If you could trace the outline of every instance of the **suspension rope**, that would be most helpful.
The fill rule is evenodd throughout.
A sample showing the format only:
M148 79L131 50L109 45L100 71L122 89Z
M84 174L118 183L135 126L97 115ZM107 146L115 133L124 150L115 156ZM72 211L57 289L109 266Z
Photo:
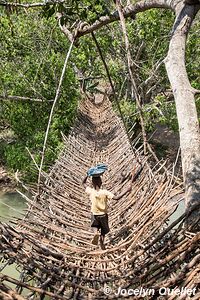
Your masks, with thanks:
M138 158L138 156L132 144L131 140L123 114L121 109L120 104L118 100L118 98L115 91L114 85L112 81L108 67L103 55L101 48L95 36L94 32L91 33L91 34L96 46L100 56L103 64L106 71L107 76L109 80L110 85L113 93L114 99L116 103L118 109L127 135L129 142L129 143L137 161L141 166L141 163Z
M38 195L40 191L40 186L42 169L45 155L46 146L49 132L52 119L55 106L59 97L61 87L64 77L67 65L72 49L74 42L74 38L71 43L68 51L66 56L62 71L58 86L53 104L52 105L51 111L49 117L48 123L45 135L43 147L41 159L39 170L38 178L37 189Z
M143 137L144 153L145 154L147 154L147 138L145 129L145 125L142 108L141 103L141 101L137 86L135 80L133 73L132 67L133 65L133 61L131 55L130 49L130 45L126 28L124 15L123 12L122 6L120 0L116 0L115 2L117 10L118 10L121 26L125 44L126 50L127 61L128 69L132 86L133 91L134 93L137 106L137 107L139 111L140 123Z

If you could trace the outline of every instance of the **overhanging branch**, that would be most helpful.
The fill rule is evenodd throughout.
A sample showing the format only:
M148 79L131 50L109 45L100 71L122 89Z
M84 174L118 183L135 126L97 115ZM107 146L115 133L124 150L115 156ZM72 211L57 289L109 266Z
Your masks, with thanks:
M200 94L200 90L194 88L193 90L194 94L195 95L199 95Z
M4 6L9 7L7 6L14 7L19 7L28 9L29 8L35 8L44 6L49 5L59 4L64 3L64 0L53 1L49 1L34 3L20 3L8 2L1 0L0 2L0 6Z
M101 17L92 24L91 25L85 22L81 22L78 27L74 33L70 33L69 29L64 25L60 26L65 35L66 35L71 41L72 37L76 37L76 40L80 37L93 32L103 27L104 26L114 22L120 20L119 14L117 10L116 10L108 16L103 16ZM151 0L147 1L143 0L128 6L124 7L123 12L124 18L132 17L133 18L137 13L146 11L153 8L157 8L170 9L174 10L173 2L169 0Z
M5 101L24 101L39 102L51 102L54 100L47 100L34 98L19 96L12 96L4 95L0 95L0 100Z

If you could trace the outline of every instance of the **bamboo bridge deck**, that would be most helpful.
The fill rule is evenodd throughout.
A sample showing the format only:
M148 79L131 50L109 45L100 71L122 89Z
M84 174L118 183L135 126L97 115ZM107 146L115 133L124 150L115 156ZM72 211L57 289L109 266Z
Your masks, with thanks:
M200 299L200 252L199 247L200 233L192 234L184 231L183 223L184 217L180 221L177 226L168 226L168 220L177 205L176 201L169 200L181 192L172 177L160 171L159 163L151 168L139 152L138 156L144 164L143 171L134 183L131 193L118 201L111 201L109 205L109 222L111 230L105 241L106 250L102 250L97 246L91 245L92 232L90 226L90 205L81 183L89 167L98 163L106 163L110 168L103 176L103 186L112 192L117 194L125 189L130 183L130 173L139 167L138 161L129 143L122 121L113 111L111 103L106 99L101 103L96 103L88 98L80 102L77 120L69 136L64 138L64 148L49 174L43 174L44 178L40 195L27 198L29 208L25 217L14 225L0 223L0 236L1 270L8 264L14 263L20 268L21 274L19 280L12 278L1 273L0 278L0 299L42 299L46 296L50 299L121 299L129 296L130 299L159 299L159 291L161 287L172 289L176 287L191 288L197 288L194 295L189 298L183 295L168 294L162 299ZM126 295L116 295L119 287L134 290L142 287L146 289L153 289L154 294L146 296ZM13 283L17 286L16 290L9 288L8 283Z

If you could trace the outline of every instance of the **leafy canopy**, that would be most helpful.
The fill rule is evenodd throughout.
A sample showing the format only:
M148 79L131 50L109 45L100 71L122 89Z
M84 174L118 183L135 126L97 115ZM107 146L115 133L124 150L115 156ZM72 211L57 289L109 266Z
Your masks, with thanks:
M39 162L44 137L52 104L58 84L67 50L69 45L67 41L62 37L55 21L52 19L47 20L43 18L36 12L32 12L27 15L21 14L12 14L10 18L4 17L1 18L0 53L1 60L0 75L0 94L3 95L27 97L33 99L40 99L42 102L28 101L2 101L0 111L1 119L10 126L14 134L14 139L13 143L6 145L1 145L4 159L9 167L14 170L18 169L23 170L28 179L32 174L31 170L32 166L31 159L26 149L27 146L34 156L37 162ZM48 142L48 146L46 154L46 164L49 165L54 161L61 146L61 131L67 135L73 122L76 112L78 92L77 81L72 66L69 66L66 72L58 104L55 111Z

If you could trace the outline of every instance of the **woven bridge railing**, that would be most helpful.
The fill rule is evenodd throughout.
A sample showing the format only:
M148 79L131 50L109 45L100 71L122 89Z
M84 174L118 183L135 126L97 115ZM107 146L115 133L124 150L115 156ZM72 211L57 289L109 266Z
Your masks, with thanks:
M190 299L200 299L199 285L200 281L199 247L200 233L192 234L184 231L182 224L185 216L179 219L178 226L168 225L169 218L177 206L176 195L180 193L180 189L174 182L173 177L161 172L159 163L151 168L140 152L137 157L129 143L122 121L113 111L111 103L106 99L101 103L97 104L88 98L80 103L77 120L69 136L64 138L64 148L55 164L48 175L43 174L44 178L40 194L27 199L29 208L25 218L17 221L15 225L0 223L0 246L2 271L7 264L15 263L21 274L19 279L0 274L0 299L43 299L47 295L51 299L120 299L127 296L133 299L159 299L165 291L170 291L177 287L194 289ZM144 165L141 174L133 184L133 188L130 194L117 201L112 200L109 204L109 215L110 233L106 236L105 245L107 250L102 250L98 247L91 244L93 234L90 225L90 204L81 182L85 175L88 168L97 163L106 163L110 169L103 175L103 186L117 195L130 184L130 173L139 168L138 158ZM164 299L186 299L184 293L178 296L172 293L164 295ZM9 282L16 284L16 290L9 288Z

